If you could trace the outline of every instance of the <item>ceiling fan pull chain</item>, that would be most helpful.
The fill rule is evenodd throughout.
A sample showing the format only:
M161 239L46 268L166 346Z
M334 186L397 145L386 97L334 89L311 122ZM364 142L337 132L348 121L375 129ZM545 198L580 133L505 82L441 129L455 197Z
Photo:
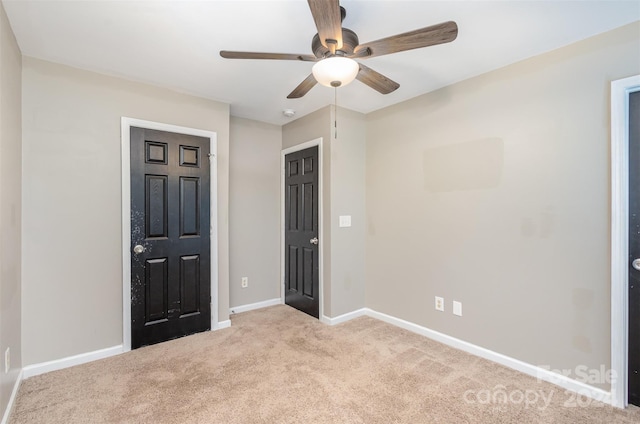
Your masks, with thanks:
M334 138L337 139L337 116L338 112L337 107L337 87L334 87Z

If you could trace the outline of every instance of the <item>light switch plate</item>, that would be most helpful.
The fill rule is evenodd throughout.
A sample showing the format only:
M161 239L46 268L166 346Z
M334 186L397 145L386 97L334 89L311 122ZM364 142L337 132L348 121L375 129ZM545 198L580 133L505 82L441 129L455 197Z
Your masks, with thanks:
M339 227L351 227L351 216L349 215L345 215L343 216L339 216Z
M458 316L462 316L462 306L461 302L457 301L453 301L453 314Z

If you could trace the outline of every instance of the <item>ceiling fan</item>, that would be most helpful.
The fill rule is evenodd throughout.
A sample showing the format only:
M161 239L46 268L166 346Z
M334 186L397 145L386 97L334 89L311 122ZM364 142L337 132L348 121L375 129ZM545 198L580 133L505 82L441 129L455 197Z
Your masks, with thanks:
M383 94L388 94L396 90L401 85L353 59L363 59L450 42L456 39L458 31L457 23L450 21L392 36L359 45L358 37L354 31L342 27L342 21L346 15L345 9L339 5L339 0L307 0L318 31L312 41L313 55L299 54L228 51L220 51L221 57L231 59L256 59L289 60L316 62L312 73L289 94L287 98L301 98L319 81L322 85L337 87L351 82L354 78ZM335 66L344 72L346 76L325 75L321 69Z

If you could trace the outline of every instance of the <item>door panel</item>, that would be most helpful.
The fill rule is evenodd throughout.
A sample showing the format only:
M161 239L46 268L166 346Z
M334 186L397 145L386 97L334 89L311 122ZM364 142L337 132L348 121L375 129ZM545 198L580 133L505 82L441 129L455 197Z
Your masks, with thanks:
M308 183L303 185L304 199L304 204L303 211L304 209L303 222L303 230L313 232L316 224L314 221L314 217L317 213L315 209L314 200L314 196L318 196L315 191L317 184Z
M146 316L145 323L148 323L167 318L168 292L168 263L167 258L146 260L145 281L146 307Z
M640 258L640 92L630 93L629 100L629 291L628 360L628 402L640 406L640 270L635 269L632 264L635 259Z
M190 177L180 177L180 236L199 236L200 221L199 212L200 208L199 195L199 179Z
M315 252L310 248L304 248L303 251L302 268L303 266L303 280L302 278L303 285L302 294L308 297L314 298L316 294L314 290L315 275L314 271L316 267L315 260L314 261Z
M286 155L285 161L285 300L287 304L317 318L319 317L319 248L317 243L318 233L318 171L317 167L318 159L318 148L314 147ZM311 243L312 238L316 240L316 244Z
M180 269L181 273L180 277L181 291L181 311L182 315L190 314L198 312L200 288L200 266L199 255L190 255L181 257L180 264Z
M131 286L132 348L160 342L210 329L210 202L210 164L208 159L204 160L209 150L209 139L206 138L131 127L131 133L131 256L132 282ZM140 246L141 251L136 253L135 246Z
M288 250L289 254L287 258L288 267L288 272L286 280L288 281L288 287L287 287L289 291L297 292L299 290L298 285L298 253L299 249L297 246L293 246L289 245Z
M146 175L146 218L147 238L164 237L168 237L168 210L167 199L168 181L167 176Z

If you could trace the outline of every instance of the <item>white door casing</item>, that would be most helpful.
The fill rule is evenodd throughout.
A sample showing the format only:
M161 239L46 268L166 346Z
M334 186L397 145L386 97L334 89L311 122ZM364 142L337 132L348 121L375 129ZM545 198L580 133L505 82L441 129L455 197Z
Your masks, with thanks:
M281 150L281 157L281 231L281 271L280 275L281 283L281 303L285 303L285 237L285 155L316 146L318 146L318 194L318 233L321 240L323 236L323 138L318 138ZM323 246L321 241L319 252L319 321L327 323L328 319L324 314L324 304L323 300L324 296L323 273Z
M628 338L628 206L629 186L628 182L629 172L629 116L628 102L629 94L640 90L640 75L614 81L611 84L611 173L612 192L611 205L611 369L615 377L612 382L611 389L611 401L613 406L623 408L627 406Z
M122 182L122 245L123 327L123 352L131 351L131 206L130 201L131 197L130 178L130 130L132 126L143 128L198 136L208 138L210 142L211 163L210 174L211 181L210 230L211 274L210 278L211 284L211 330L219 329L218 316L218 272L217 189L217 133L215 132L125 117L121 117L121 160Z

